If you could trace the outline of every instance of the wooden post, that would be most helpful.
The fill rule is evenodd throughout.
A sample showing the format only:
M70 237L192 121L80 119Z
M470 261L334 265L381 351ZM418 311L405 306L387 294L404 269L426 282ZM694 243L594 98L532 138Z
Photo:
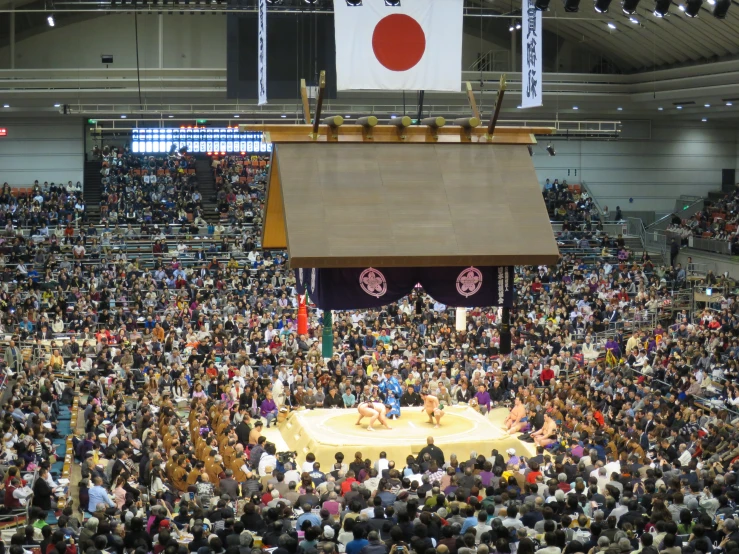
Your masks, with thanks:
M461 128L461 134L467 141L471 140L471 134L473 129L479 126L481 122L478 118L474 117L468 118L459 118L455 119L453 123Z
M377 126L378 120L376 116L367 116L358 119L357 123L363 127L363 133L364 137L368 140L373 140L373 127Z
M481 120L481 115L478 107L476 101L470 82L466 82L466 90L469 104L473 114L473 116L479 120Z
M314 120L313 119L312 138L315 140L318 136L318 130L322 109L323 100L324 98L326 81L325 70L320 71L319 84L319 91L316 106L316 110Z
M490 141L492 140L499 116L506 87L506 75L502 74L500 80L500 86L496 100L493 115L489 123L486 135L485 136L486 140Z
M305 79L301 79L300 84L300 92L301 96L304 119L305 124L312 124L311 118L309 102L306 83Z
M412 121L409 116L401 116L403 117L391 119L389 123L397 127L398 136L401 140L405 140L406 136L406 129L411 125Z
M438 140L438 129L444 126L446 122L444 117L438 116L440 117L430 117L420 120L420 124L428 127L430 135L434 138Z

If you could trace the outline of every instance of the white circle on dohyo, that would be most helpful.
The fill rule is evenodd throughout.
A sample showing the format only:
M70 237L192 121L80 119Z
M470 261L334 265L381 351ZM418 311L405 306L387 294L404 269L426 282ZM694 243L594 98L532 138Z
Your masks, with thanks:
M359 279L359 284L363 291L369 295L379 298L387 292L387 282L384 276L380 271L373 268L368 268L361 273Z
M464 297L469 297L477 293L481 289L483 278L481 271L474 267L470 267L463 270L458 277L456 281L457 292Z

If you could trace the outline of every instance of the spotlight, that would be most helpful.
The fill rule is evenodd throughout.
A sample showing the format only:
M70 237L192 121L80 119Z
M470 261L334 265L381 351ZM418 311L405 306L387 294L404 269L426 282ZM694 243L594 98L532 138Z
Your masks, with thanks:
M47 18L47 22L50 27L54 27L55 25L54 15L49 15Z
M563 0L565 12L571 13L575 13L579 11L579 6L580 0Z
M509 28L509 32L513 32L515 29L515 28L512 24Z
M346 4L349 6L361 6L362 4L362 0L346 0Z
M654 15L657 17L665 17L669 13L669 9L671 4L671 0L656 0L655 3Z
M610 29L615 30L616 30L617 27L616 26L613 22L609 22L607 25Z
M687 0L685 7L685 12L687 16L692 18L697 17L702 6L702 0Z
M385 5L387 6L396 7L400 7L401 5L401 0L385 0Z
M550 0L535 0L535 6L537 10L542 11L548 11L549 7Z
M267 0L267 3L270 5L279 5L283 4L283 0Z
M547 151L550 156L555 156L556 154L556 152L553 146L552 146L550 142L549 144L546 148Z
M521 23L516 23L515 28L517 29L515 30L520 30L522 27Z
M624 0L622 4L622 9L625 14L630 15L634 14L636 11L640 0Z
M632 17L629 19L631 23L635 24L639 24L639 22L636 18Z
M729 9L731 5L731 0L715 0L715 4L713 10L713 16L718 19L724 19L726 16Z
M599 13L607 13L611 2L611 0L595 0L594 7L595 11Z

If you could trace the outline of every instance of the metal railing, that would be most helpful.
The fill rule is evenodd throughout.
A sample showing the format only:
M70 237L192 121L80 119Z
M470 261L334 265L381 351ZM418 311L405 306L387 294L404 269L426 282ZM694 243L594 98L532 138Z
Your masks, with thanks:
M726 255L731 255L731 243L728 241L716 239L704 238L691 235L688 238L688 246L695 249Z
M508 50L490 50L482 54L466 69L469 71L506 71L510 68L511 62L511 52Z
M676 200L676 209L660 218L650 225L645 228L649 231L654 230L659 230L663 231L670 227L672 216L676 215L681 219L686 219L691 217L703 209L705 203L703 198L680 196L686 200L682 203L680 199ZM682 209L677 209L679 205Z
M648 251L655 251L662 255L663 260L667 261L669 253L669 244L667 235L663 231L658 231L645 229L643 241L644 249Z
M625 234L626 230L626 226L623 224L610 223L603 225L603 232L607 234L612 237L616 237L620 234ZM551 222L552 228L555 234L561 233L563 228L563 224L558 222Z
M715 398L708 398L697 395L692 395L688 398L692 398L696 402L711 407L715 406L716 402L721 402L721 408L732 414L736 417L739 417L739 411L737 411L733 408L727 406L726 403L719 399ZM629 366L630 370L643 376L651 379L653 383L658 383L669 389L676 388L675 385L668 383L665 381L654 378L653 375L647 374L634 368Z

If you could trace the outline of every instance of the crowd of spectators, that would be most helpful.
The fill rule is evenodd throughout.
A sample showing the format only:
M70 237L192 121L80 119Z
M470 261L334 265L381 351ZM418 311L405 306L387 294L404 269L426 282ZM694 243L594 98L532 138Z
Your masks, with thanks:
M219 232L230 253L203 251L193 237L168 234L172 221L151 221L162 251L147 261L112 254L66 260L53 251L35 260L54 236L6 260L0 297L4 331L18 338L6 348L5 365L20 378L5 412L5 462L21 473L30 460L43 463L46 423L70 394L53 375L77 375L83 405L84 435L75 438L75 458L82 468L77 512L66 506L53 525L38 525L54 507L33 497L32 525L13 536L12 554L35 544L45 554L105 553L246 554L263 546L281 554L502 554L739 552L735 503L739 497L739 445L734 408L739 404L739 320L733 294L695 311L675 309L673 291L681 286L681 269L654 265L647 254L620 256L626 244L597 230L567 229L560 238L562 258L556 266L516 269L517 303L512 315L512 352L502 352L498 309L471 309L464 332L455 330L455 311L418 292L386 308L333 314L333 358L322 358L321 313L311 308L307 335L297 334L295 283L284 254L257 251L258 228L230 222ZM430 440L420 454L403 460L367 459L360 453L336 453L336 465L322 468L311 453L280 453L263 431L288 410L350 408L364 400L386 401L398 391L400 412L421 402L419 393L427 390L447 403L467 402L488 417L494 408L522 406L529 428L522 439L554 421L550 444L528 458L522 449L498 453L483 436L477 452L444 452ZM159 179L145 191L131 170L151 160L123 155L125 167L112 168L118 193L132 199L159 191ZM245 168L236 159L216 161L226 195L239 189ZM194 202L186 174L169 171L174 204ZM265 168L252 166L254 185ZM253 206L263 201L257 186ZM32 275L25 262L33 254Z
M219 159L214 157L212 161L212 166L217 192L216 197L217 207L221 220L227 220L232 224L245 223L249 224L254 223L259 211L257 202L258 192L262 190L267 179L268 161L268 156L260 155L252 155L250 156L227 156Z
M112 224L152 223L157 224L175 223L184 224L202 218L203 202L202 195L198 188L194 165L194 158L188 155L144 157L113 149L102 160L100 214L102 222Z
M691 236L706 239L728 242L728 252L734 255L739 254L739 192L736 191L715 202L705 202L704 208L688 218L682 219L678 214L674 214L670 225L667 230L668 236L679 240L683 246L687 246Z
M82 197L82 189L80 181L74 184L70 181L65 185L46 182L41 184L36 180L29 191L23 190L14 193L8 183L4 183L0 192L0 225L4 228L5 234L12 234L13 230L19 228L28 228L35 230L50 226L62 226L71 221L86 221L85 201Z
M623 221L623 215L619 206L613 215L605 205L601 211L591 196L579 184L569 185L565 179L561 183L556 178L552 181L546 179L542 191L547 211L552 222L563 223L582 229L588 232L602 230L602 224L610 222L612 217L614 222Z

